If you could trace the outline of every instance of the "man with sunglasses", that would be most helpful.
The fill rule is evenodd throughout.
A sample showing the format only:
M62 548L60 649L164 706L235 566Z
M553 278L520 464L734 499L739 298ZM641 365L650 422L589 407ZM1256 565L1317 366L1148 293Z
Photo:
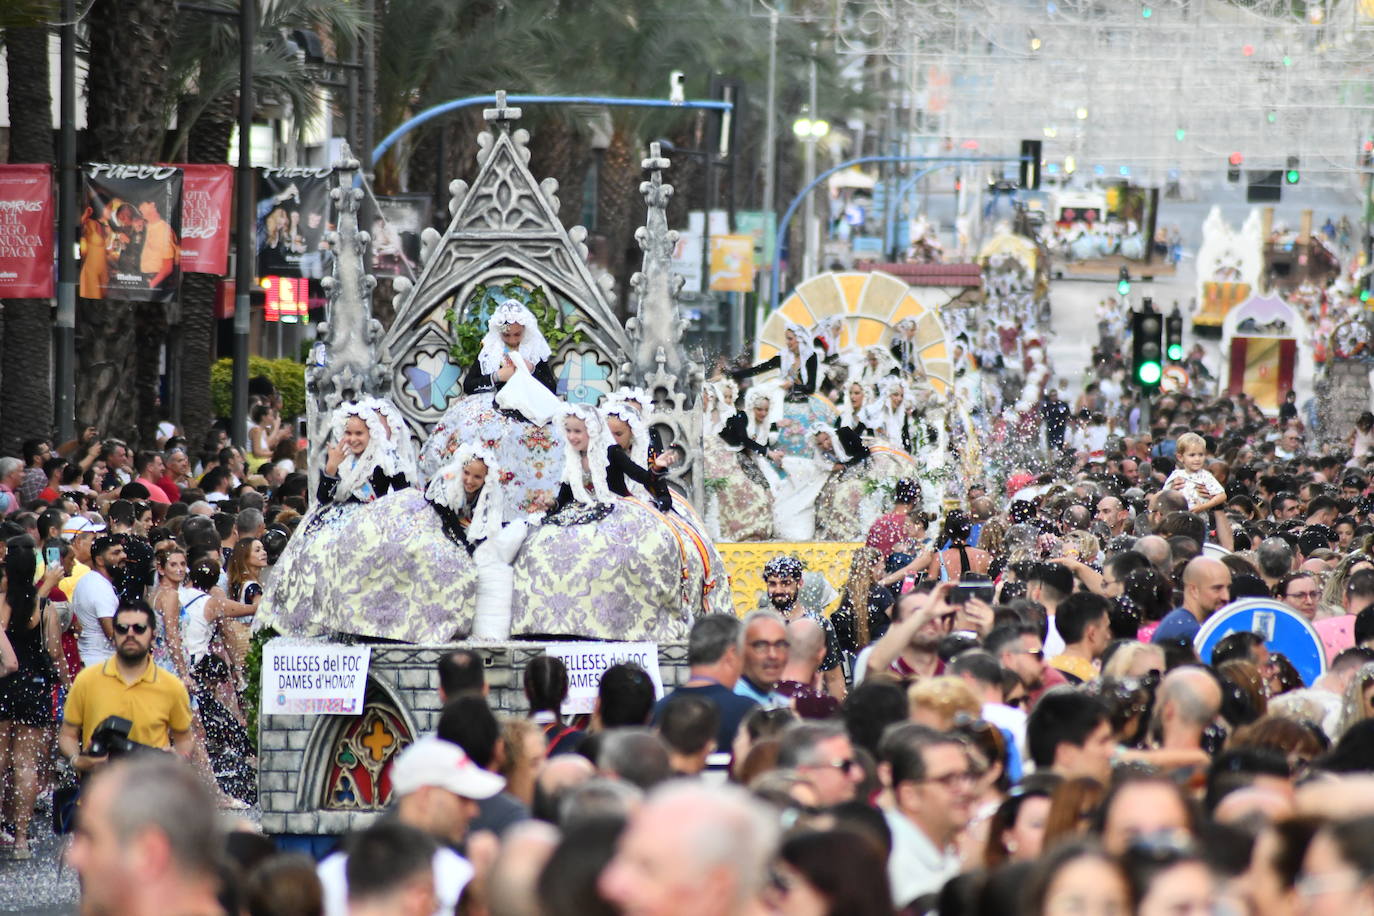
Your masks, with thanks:
M156 635L156 615L144 601L121 603L113 620L115 654L98 664L85 667L73 681L64 709L58 748L77 773L85 774L107 761L107 756L94 757L81 751L89 746L92 734L99 725L113 715L132 722L128 738L135 743L156 748L171 748L185 758L192 752L190 699L186 687L174 674L157 666L151 658L151 648Z

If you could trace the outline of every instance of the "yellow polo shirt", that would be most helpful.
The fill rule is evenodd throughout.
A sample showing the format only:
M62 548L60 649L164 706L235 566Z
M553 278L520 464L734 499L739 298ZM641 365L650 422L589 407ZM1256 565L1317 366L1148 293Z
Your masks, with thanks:
M82 729L82 747L87 746L94 728L111 715L129 719L133 724L129 736L132 741L159 748L170 747L171 732L189 730L192 721L189 696L186 687L176 675L158 667L149 659L143 676L131 684L126 684L117 671L116 659L112 656L99 665L84 668L73 681L64 710L64 722Z

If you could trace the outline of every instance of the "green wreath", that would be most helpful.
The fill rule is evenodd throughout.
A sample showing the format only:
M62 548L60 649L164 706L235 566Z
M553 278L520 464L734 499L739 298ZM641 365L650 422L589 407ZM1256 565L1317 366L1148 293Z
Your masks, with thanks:
M460 314L452 306L446 310L444 316L453 330L454 342L450 349L454 364L463 367L472 365L476 360L486 333L489 317L502 302L512 298L527 307L535 317L540 331L548 343L552 352L556 354L565 340L580 344L584 339L583 333L575 329L575 319L569 316L566 325L559 325L560 308L551 302L543 289L525 280L514 278L502 284L480 284L474 288Z

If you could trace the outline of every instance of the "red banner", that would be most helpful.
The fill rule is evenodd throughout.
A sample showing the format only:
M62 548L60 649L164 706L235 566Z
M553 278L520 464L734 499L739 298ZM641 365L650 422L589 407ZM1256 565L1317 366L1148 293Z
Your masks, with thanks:
M0 165L0 298L51 298L54 294L53 263L54 205L50 166L41 164Z
M223 276L226 272L234 177L234 168L228 165L176 164L184 173L182 216L181 265L183 271Z

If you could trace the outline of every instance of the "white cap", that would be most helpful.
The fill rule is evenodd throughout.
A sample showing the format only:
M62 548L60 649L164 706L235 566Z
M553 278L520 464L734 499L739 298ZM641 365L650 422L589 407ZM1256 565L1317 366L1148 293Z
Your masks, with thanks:
M398 797L407 795L421 788L431 786L441 788L466 798L481 800L497 795L505 787L505 779L477 766L458 745L432 736L427 736L417 741L401 753L392 766L391 781L394 792Z
M67 520L60 533L64 540L71 541L79 534L86 533L98 533L106 530L106 525L101 522L95 522L81 515L73 515Z

